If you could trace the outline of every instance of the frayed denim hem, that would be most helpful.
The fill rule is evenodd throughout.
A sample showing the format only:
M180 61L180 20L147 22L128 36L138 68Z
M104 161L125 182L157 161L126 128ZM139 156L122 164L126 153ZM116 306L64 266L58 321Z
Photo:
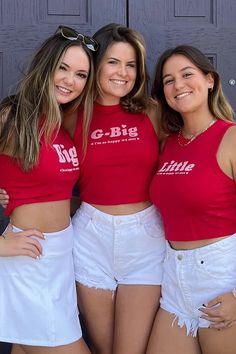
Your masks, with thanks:
M101 286L103 285L96 283L98 282L93 282L92 280L88 280L80 277L76 277L76 283L78 283L89 288L93 288L98 290L111 291L113 295L115 293L116 289L113 288L108 286Z
M179 317L175 314L174 313L172 314L176 316L175 317L172 323L172 327L173 327L176 320L178 321L178 326L181 328L186 327L186 334L187 336L190 335L194 337L198 336L197 335L197 333L199 326L199 321L195 319L189 320L191 319L184 319Z

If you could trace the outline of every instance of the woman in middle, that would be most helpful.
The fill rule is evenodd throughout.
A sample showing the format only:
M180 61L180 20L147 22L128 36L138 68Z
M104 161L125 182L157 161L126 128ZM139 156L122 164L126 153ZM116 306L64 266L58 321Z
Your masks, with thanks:
M150 182L155 172L158 156L157 119L157 107L148 96L144 41L140 34L122 25L110 24L97 31L93 37L99 44L99 50L95 53L96 93L94 109L90 124L85 130L82 121L83 111L79 112L75 135L75 143L81 160L79 187L82 203L73 220L75 234L74 255L79 308L94 353L111 354L144 354L155 314L159 305L160 289L162 278L162 265L165 252L165 244L162 223L160 216L151 204L148 191Z

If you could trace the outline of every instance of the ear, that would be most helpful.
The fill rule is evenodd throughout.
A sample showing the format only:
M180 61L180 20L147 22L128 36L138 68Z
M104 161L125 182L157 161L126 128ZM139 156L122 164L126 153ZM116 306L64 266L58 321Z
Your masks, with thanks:
M214 84L214 77L212 73L208 73L206 76L207 81L208 85L208 89L211 91L213 90Z

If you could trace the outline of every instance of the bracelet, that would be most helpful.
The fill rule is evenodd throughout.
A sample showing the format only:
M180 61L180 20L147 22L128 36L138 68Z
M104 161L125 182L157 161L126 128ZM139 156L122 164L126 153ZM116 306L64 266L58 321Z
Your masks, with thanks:
M236 298L236 289L235 287L232 291L233 296Z
M8 231L9 225L11 226L12 225L11 222L11 220L3 232L1 236L5 239L6 239L6 232Z

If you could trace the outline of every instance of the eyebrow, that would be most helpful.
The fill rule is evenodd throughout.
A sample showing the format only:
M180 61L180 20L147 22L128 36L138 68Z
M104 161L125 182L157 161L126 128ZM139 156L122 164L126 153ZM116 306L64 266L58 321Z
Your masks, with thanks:
M182 72L186 70L189 69L197 70L193 67L191 66L187 66L183 68L179 71ZM173 76L171 74L167 74L163 76L162 79L163 79L169 76Z
M60 63L64 65L68 67L70 66L66 63L62 61L62 62Z
M88 74L89 72L89 71L81 69L77 70L77 72L83 72ZM68 63L62 62L61 61L61 66L63 64L64 65L68 68L70 68L70 65L66 64Z
M108 60L112 59L120 62L121 60L117 58L113 57L109 57L107 58ZM127 61L129 63L135 63L138 61L136 59L132 59Z

